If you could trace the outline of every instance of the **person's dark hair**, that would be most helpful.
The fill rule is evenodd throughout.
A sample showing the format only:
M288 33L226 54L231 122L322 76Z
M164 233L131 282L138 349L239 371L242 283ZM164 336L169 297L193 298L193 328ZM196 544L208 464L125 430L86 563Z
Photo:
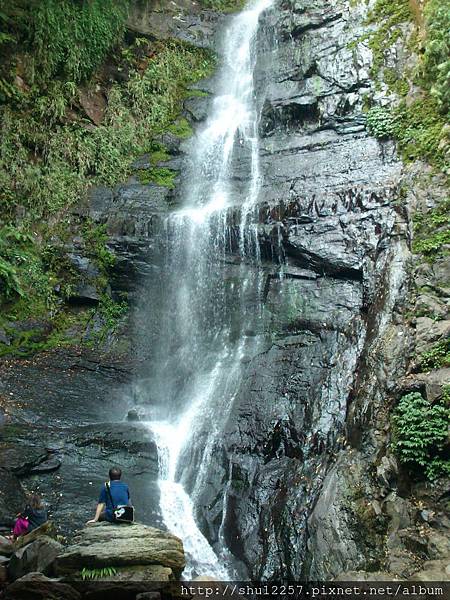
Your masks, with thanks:
M40 510L43 508L43 504L41 498L38 494L33 494L29 496L28 501L29 506L34 510Z
M109 477L111 481L118 480L120 480L122 473L121 469L117 467L112 467L109 471Z

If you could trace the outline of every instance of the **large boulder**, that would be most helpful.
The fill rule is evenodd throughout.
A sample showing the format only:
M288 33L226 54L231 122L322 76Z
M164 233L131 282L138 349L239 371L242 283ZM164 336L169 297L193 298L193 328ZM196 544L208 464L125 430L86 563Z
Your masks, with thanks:
M410 578L411 581L427 581L442 582L449 581L450 577L450 561L448 559L429 561L425 562L421 570L414 573Z
M14 582L6 588L5 595L5 600L80 600L81 596L79 592L74 589L69 585L58 581L50 579L41 573L29 573Z
M93 569L111 566L116 567L125 567L155 565L172 569L176 576L180 575L185 565L185 558L182 541L171 533L139 524L117 526L109 523L101 523L94 525L88 526L78 532L74 539L73 544L65 549L57 558L54 565L56 573L62 575L73 575L85 568Z
M56 533L56 529L53 521L46 521L45 523L33 530L29 533L25 535L19 537L14 543L14 551L24 547L33 542L42 536L55 537Z
M13 553L14 549L12 542L4 536L0 536L0 556L9 556Z
M8 566L8 572L11 580L15 580L31 572L38 572L50 574L52 564L57 556L62 552L63 548L61 544L47 536L42 536L29 544L17 550L12 556Z

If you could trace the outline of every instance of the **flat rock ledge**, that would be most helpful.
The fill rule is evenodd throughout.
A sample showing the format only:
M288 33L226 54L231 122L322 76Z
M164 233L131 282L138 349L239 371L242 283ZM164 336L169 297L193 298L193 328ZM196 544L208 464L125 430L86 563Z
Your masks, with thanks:
M108 523L100 523L85 527L76 534L71 544L56 559L54 566L55 573L60 576L72 575L84 568L93 569L108 567L128 567L157 565L172 570L176 578L180 575L186 564L182 541L171 533L154 528L139 524L127 525L115 525Z
M87 526L77 532L69 545L65 547L44 534L36 536L20 548L5 546L3 553L6 566L2 567L9 575L6 581L0 582L0 588L6 585L4 597L8 600L29 598L35 600L62 600L84 598L94 600L107 597L133 599L143 593L160 592L166 584L174 584L180 577L186 563L182 541L171 533L140 524L126 525L114 525L107 522ZM106 567L114 567L113 572L86 580L86 569L92 574Z

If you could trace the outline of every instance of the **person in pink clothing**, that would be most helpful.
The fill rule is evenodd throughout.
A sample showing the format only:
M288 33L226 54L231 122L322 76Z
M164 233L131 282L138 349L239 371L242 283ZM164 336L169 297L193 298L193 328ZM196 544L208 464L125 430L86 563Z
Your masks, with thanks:
M33 493L28 499L28 501L23 512L19 513L17 516L13 530L13 537L16 538L22 535L29 533L34 529L44 524L48 519L48 514L39 495Z

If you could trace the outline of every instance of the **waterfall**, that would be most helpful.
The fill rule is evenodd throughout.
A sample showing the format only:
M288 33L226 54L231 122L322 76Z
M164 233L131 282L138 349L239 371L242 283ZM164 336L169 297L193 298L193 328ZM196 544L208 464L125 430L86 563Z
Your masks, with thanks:
M260 292L263 284L263 274L258 266L259 254L254 214L261 184L259 161L258 120L259 111L254 86L254 72L256 61L256 41L260 14L271 6L273 0L255 0L231 20L224 36L223 64L218 74L217 94L213 99L209 118L191 142L183 194L185 201L182 208L166 219L166 262L149 307L163 305L158 331L154 339L155 353L146 391L159 405L150 424L159 449L161 510L166 526L183 540L188 560L185 578L201 575L223 580L233 575L226 567L224 555L217 556L199 529L195 519L196 503L206 482L208 462L237 391L243 362L259 346L261 314ZM235 178L233 168L237 155L248 167L246 177ZM223 497L229 476L227 471L222 491ZM221 552L220 539L215 550ZM227 503L222 499L223 512Z

